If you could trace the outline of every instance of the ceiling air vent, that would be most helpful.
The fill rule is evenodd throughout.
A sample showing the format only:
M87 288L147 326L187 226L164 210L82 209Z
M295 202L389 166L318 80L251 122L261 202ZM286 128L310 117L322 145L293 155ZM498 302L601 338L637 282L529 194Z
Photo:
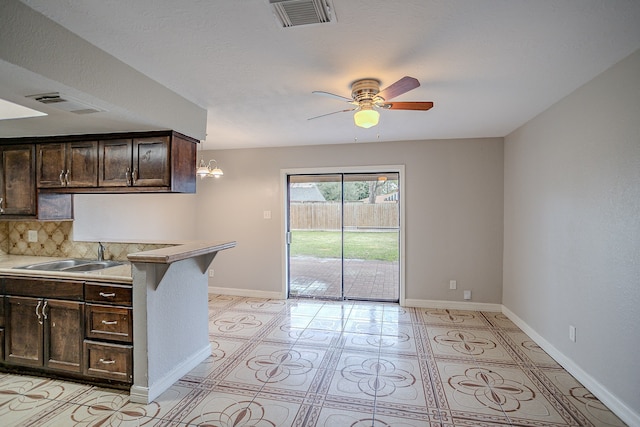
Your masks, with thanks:
M56 92L42 94L32 95L27 96L27 97L52 107L76 114L90 114L105 111L69 97L67 96L62 96L57 92Z
M312 24L329 23L336 20L329 0L268 0L281 26L285 28L304 25Z

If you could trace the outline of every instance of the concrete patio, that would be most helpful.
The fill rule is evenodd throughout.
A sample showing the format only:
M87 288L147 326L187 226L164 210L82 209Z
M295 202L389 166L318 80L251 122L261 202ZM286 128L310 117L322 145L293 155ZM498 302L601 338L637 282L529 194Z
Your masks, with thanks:
M349 299L383 301L399 301L399 262L361 260L357 259L344 259L344 298ZM290 296L301 297L336 299L342 298L341 285L342 266L340 258L319 258L303 256L299 256L290 258Z

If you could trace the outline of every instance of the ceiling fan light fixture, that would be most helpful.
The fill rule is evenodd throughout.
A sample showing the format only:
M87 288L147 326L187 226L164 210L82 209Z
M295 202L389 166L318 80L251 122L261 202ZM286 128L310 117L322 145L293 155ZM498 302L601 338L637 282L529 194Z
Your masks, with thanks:
M378 125L380 113L375 110L371 109L361 109L354 114L354 119L355 125L366 129Z

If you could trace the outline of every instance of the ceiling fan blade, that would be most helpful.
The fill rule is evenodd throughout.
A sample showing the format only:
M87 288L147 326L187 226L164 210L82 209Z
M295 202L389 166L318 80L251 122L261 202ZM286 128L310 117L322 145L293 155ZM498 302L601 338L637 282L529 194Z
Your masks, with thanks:
M411 110L426 111L432 108L434 104L433 102L391 102L382 104L382 108L386 109L397 110Z
M314 91L311 93L320 95L334 98L348 102L353 102L354 100L350 98L347 98L342 96L327 92L323 91Z
M311 120L327 116L335 114L345 112L349 112L354 111L358 108L353 108L351 109L347 109L333 112L317 116L309 118L306 120Z
M413 77L405 76L381 91L377 95L385 100L389 100L407 92L420 86L419 81Z

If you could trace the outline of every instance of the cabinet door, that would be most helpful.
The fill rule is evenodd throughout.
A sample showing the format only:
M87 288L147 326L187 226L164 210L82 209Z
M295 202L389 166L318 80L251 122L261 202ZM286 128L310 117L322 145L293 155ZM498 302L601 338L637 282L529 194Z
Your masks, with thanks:
M169 143L169 137L150 137L148 138L137 138L133 140L133 186L169 186L170 182Z
M84 303L58 300L45 300L43 307L45 347L45 366L52 369L82 373L82 356L84 307Z
M36 215L35 161L35 144L24 145L6 146L0 149L2 156L2 162L0 166L0 196L3 200L0 204L0 213L7 215Z
M66 185L69 187L96 187L98 183L98 141L88 141L86 142L78 142L68 143L66 153Z
M38 188L56 188L63 187L65 183L64 176L66 170L65 157L65 144L61 143L52 143L50 144L37 144L37 161L36 176Z
M11 363L17 365L41 367L44 361L43 352L43 321L42 312L43 300L36 298L7 296L6 300L5 321L6 325L5 348L5 359L7 363Z
M99 175L98 184L102 187L122 187L131 185L132 153L132 139L115 139L109 140L99 141Z

